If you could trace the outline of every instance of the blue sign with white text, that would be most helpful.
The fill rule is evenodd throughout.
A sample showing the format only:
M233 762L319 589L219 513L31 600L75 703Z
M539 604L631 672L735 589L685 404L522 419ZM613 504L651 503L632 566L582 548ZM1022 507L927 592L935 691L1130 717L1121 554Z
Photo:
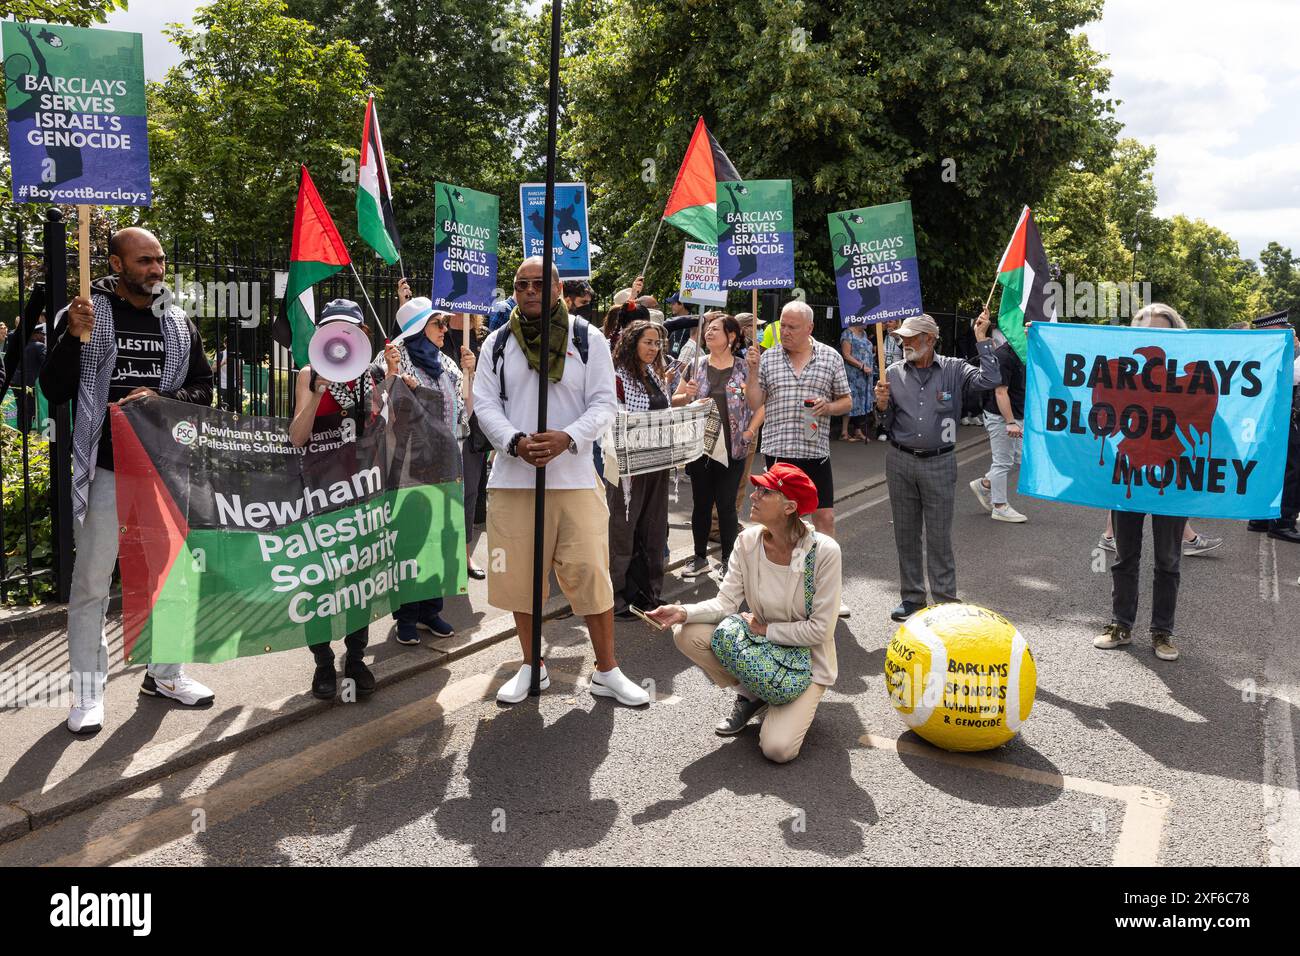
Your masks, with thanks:
M1062 323L1035 323L1030 327L1024 451L1018 490L1025 494L1100 508L1176 516L1241 519L1279 516L1293 393L1294 336L1289 330L1191 330L1120 327Z

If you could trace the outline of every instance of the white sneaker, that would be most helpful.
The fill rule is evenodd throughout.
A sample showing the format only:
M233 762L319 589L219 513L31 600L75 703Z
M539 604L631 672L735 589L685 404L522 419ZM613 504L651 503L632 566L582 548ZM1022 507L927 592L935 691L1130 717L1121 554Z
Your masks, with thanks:
M648 704L650 699L649 692L626 677L616 666L608 672L594 671L590 684L591 694L598 696L613 697L623 704L629 706L637 706Z
M498 702L512 704L521 702L528 697L532 674L532 665L523 664L515 676L500 687L496 695ZM541 667L540 681L539 685L541 690L547 690L550 684L548 673L544 661Z
M70 708L67 723L68 730L73 733L80 734L87 734L99 731L102 727L104 719L104 706L102 700L83 699Z
M1027 517L1017 511L1008 503L1000 506L995 506L990 513L993 520L1014 523L1022 523L1027 521Z
M838 617L843 618L849 618L851 615L851 611L849 607L842 602L838 612Z
M979 501L982 508L987 512L991 512L993 509L991 498L991 489L983 487L983 478L977 478L969 483L969 486Z
M175 700L185 706L196 707L211 704L215 698L214 692L200 682L181 673L171 680L159 678L146 674L140 689L141 694L165 697Z

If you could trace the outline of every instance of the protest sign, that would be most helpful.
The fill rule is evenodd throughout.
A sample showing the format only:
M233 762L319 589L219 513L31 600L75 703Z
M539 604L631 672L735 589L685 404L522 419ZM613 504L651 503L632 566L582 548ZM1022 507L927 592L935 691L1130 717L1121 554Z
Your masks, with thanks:
M151 204L142 38L140 34L48 24L5 21L0 27L2 33L13 197L15 201L91 205L147 206Z
M842 325L871 324L917 315L923 312L910 200L836 213L827 216Z
M696 242L686 242L683 255L680 290L680 298L683 304L726 307L728 293L720 287L718 275L718 249L716 245Z
M440 182L435 184L435 240L434 273L431 299L435 308L449 311L488 314L495 299L498 264L499 201L497 196Z
M582 183L556 183L554 197L554 237L553 258L562 280L590 278L591 272L586 186ZM543 241L546 184L520 184L520 209L523 239L524 257L541 256L544 250Z
M301 450L288 442L288 419L239 415L156 397L111 407L123 593L124 656L128 662L215 662L338 639L407 603L465 591L465 542L459 447L443 415L441 391L413 390L397 378L375 393L379 413L361 430L351 415L319 416L309 443Z
M1019 483L1021 493L1100 508L1178 516L1242 519L1279 516L1292 396L1293 337L1290 331L1175 330L1035 322L1030 328L1024 454Z
M618 475L624 478L687 464L707 453L706 438L710 413L717 406L710 398L684 406L634 413L621 408L604 441L613 445Z
M720 286L725 289L791 288L795 284L792 188L790 180L752 180L748 181L718 181L717 186L718 247Z

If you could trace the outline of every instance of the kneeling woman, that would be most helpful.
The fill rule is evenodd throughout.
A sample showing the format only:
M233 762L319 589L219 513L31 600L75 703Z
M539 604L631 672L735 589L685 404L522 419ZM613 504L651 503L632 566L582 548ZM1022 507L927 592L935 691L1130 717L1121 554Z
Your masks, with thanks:
M716 725L718 735L738 734L753 718L765 714L760 736L761 752L773 762L785 763L797 757L821 697L838 676L834 637L841 597L841 552L835 540L817 532L801 518L817 509L818 493L810 478L796 466L778 463L762 475L752 476L751 526L739 535L717 598L692 605L664 605L648 615L660 624L677 626L674 642L720 687L738 687L732 716ZM740 615L750 634L780 649L809 647L811 678L804 690L789 703L771 704L734 677L713 650L715 632L729 628L726 619L737 613L743 600L751 610Z

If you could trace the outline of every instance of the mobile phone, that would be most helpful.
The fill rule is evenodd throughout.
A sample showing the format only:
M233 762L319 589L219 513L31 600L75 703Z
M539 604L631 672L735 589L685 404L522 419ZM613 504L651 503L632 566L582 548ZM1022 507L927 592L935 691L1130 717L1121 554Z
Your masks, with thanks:
M657 630L664 630L665 626L651 619L643 610L633 605L629 605L629 609L635 616L643 621Z

